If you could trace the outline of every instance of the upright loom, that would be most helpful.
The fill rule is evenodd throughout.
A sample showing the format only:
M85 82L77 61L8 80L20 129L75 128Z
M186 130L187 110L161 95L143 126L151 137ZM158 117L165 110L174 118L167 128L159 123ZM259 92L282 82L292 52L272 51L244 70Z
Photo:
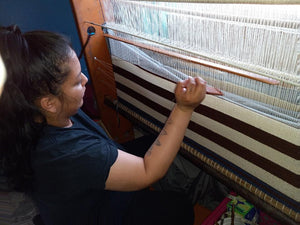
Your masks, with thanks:
M113 69L118 98L114 101L107 101L129 118L144 128L156 132L160 131L174 104L174 96L173 92L176 82L191 76L200 76L208 82L207 95L203 102L194 112L181 147L181 153L195 163L245 195L284 223L295 224L300 223L300 74L300 5L295 1L275 1L279 4L221 4L235 1L213 1L219 3L199 3L134 1L122 0L105 0L101 2L105 17L102 26L111 54L113 67L107 66L107 70ZM102 64L101 60L94 58L95 64ZM274 3L274 1L257 1L258 3Z

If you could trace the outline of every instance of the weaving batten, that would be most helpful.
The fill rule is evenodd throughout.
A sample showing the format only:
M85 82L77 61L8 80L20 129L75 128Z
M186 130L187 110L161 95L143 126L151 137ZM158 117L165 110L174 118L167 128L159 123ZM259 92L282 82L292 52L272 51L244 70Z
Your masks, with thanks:
M109 72L112 72L112 68L108 65L106 65L100 60L95 57L94 60L99 63L102 64L102 68L106 68L104 70L99 67L96 66L96 69L100 71L101 71L101 73L105 76L106 73L107 75L107 71L105 70L109 70ZM206 86L206 94L215 95L222 95L222 92L219 90L211 86L207 85ZM100 83L103 85L108 85L105 83ZM175 82L174 80L170 80L170 81ZM104 36L106 36L105 34Z

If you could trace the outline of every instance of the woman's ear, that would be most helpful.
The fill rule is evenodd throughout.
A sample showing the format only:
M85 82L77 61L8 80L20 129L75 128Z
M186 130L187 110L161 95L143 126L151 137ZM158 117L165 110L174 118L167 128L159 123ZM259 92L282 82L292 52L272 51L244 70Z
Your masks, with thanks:
M58 110L58 100L55 96L51 96L50 95L43 97L40 100L40 105L43 110L47 112L54 113L56 113Z

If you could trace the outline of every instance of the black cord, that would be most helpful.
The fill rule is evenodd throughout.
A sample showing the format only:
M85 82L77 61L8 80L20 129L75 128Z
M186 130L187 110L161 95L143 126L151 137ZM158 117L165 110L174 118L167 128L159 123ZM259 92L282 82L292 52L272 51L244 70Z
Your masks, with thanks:
M94 35L96 31L94 27L93 26L89 26L87 30L88 36L86 41L84 45L81 50L80 55L79 53L78 59L80 60L87 45L90 39L90 37Z

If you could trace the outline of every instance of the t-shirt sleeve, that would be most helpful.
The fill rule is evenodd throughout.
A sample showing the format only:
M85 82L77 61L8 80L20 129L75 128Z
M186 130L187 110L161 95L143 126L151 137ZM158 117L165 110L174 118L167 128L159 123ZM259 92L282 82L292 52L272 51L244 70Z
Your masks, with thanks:
M70 166L70 173L72 173L73 178L74 182L78 181L79 187L84 182L86 188L95 189L104 189L106 180L109 174L110 168L115 161L117 157L118 152L117 151L117 147L108 141L104 140L104 141L87 144L84 144L85 148L81 148L80 152L73 154L70 158L72 166Z

